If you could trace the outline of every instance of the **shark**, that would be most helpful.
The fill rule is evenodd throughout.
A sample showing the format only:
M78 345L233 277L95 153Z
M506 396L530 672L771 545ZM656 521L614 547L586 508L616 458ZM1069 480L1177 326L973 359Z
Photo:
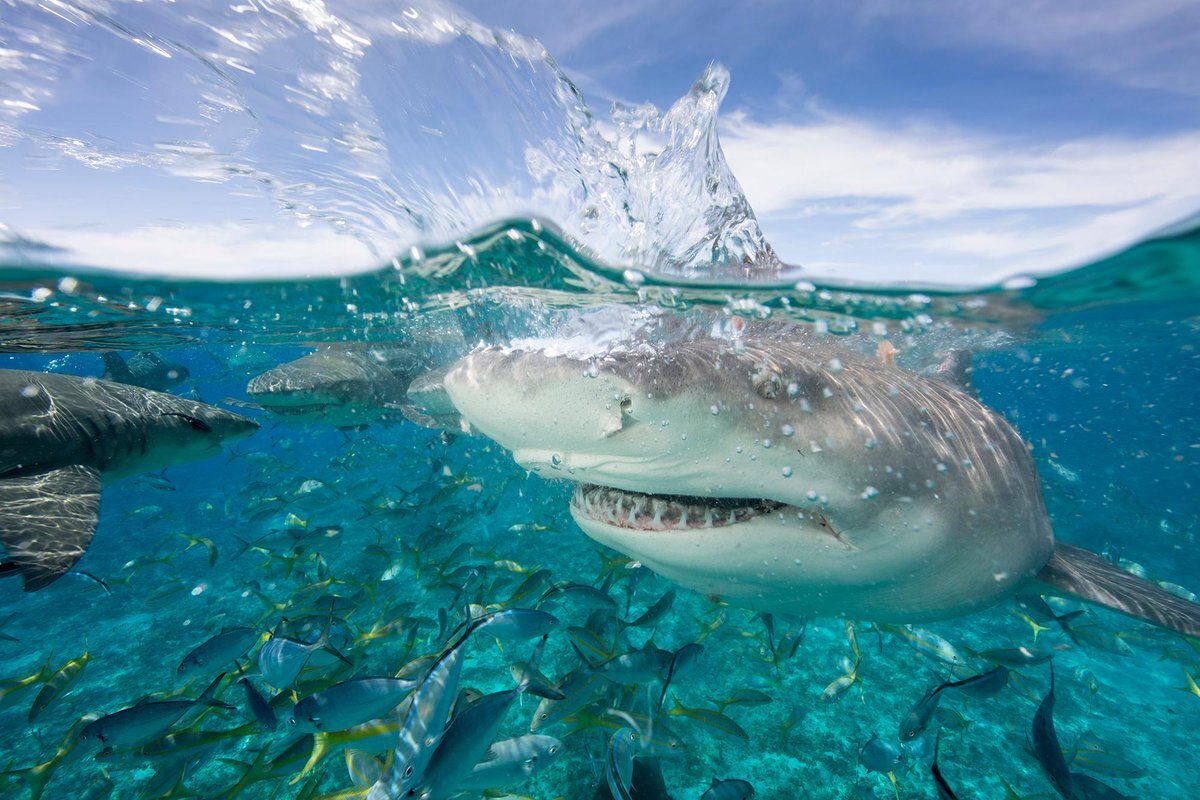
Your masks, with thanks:
M62 374L0 369L0 576L21 576L25 591L41 590L70 570L86 551L98 525L102 482L214 455L226 444L250 435L260 426L254 420L217 407L176 396L119 383Z
M372 423L404 419L409 410L408 404L396 401L404 396L413 378L427 370L430 365L426 356L410 346L391 344L342 343L321 348L298 359L281 364L251 379L246 390L258 406L273 413L296 421L325 423L339 427L355 427Z
M684 586L753 609L783 613L826 615L905 623L953 617L981 610L1021 592L1052 593L1088 601L1188 635L1200 635L1200 606L1169 594L1082 548L1055 539L1031 451L1007 420L981 403L962 381L969 373L958 356L943 373L925 376L870 357L832 337L799 325L749 324L735 335L715 329L607 345L590 354L546 340L479 347L450 367L439 382L466 424L510 450L517 463L537 474L575 484L569 512L585 534Z

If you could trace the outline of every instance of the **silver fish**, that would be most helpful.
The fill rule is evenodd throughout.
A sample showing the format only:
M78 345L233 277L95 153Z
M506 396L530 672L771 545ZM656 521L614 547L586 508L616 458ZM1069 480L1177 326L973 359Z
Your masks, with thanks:
M84 726L79 735L79 741L83 743L100 743L103 753L109 753L120 747L130 747L143 744L163 733L197 705L208 705L233 710L233 706L217 701L214 697L223 675L212 682L199 699L144 702L101 717Z
M418 685L418 681L386 677L349 679L310 695L298 701L287 721L291 732L339 731L385 716L403 701L406 696Z
M329 643L330 625L327 623L321 635L316 642L308 644L274 633L259 651L258 662L259 671L266 682L277 689L285 689L290 687L307 663L312 654L321 650L328 652L349 665L351 662Z
M604 692L611 684L602 677L584 669L566 675L555 688L565 696L563 700L544 699L539 703L529 729L535 733L540 729L557 723L586 707Z
M624 727L615 732L610 738L606 752L605 765L605 774L608 787L614 800L632 800L632 786L633 758L635 754L637 733L630 728Z
M420 785L415 791L415 796L424 800L438 800L451 796L470 775L474 767L484 755L498 733L508 711L523 691L518 688L486 695L477 700L460 713L449 723L428 764Z
M191 677L207 670L221 670L246 655L258 640L259 634L255 629L248 627L235 627L225 629L191 651L180 663L177 673L181 678Z
M462 664L463 643L472 630L469 626L463 636L436 661L415 693L401 728L391 766L387 773L373 785L367 796L367 800L394 800L401 797L424 777L424 771L433 754L433 748L429 746L440 738L446 726L448 716L457 693Z
M561 750L562 742L554 737L538 734L530 734L500 741L492 744L483 758L473 769L470 776L461 786L460 790L480 792L493 787L518 785L549 765Z

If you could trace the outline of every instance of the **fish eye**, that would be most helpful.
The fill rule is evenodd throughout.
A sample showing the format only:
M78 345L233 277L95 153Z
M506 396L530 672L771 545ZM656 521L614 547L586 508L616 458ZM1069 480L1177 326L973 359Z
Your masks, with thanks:
M297 722L297 721L294 717L290 717L288 721L289 723L290 724L294 726Z
M543 713L539 716L541 720L545 720L548 719L548 713Z
M557 746L551 746L548 750L549 754L554 754L557 752L558 748Z
M410 764L406 769L404 775L407 778L412 776L413 770L413 766Z

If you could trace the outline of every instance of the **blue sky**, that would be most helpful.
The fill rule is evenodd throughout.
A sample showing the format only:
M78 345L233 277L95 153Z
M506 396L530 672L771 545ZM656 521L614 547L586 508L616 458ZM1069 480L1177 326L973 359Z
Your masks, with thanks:
M725 155L780 257L817 275L874 281L977 284L1024 272L1046 272L1084 263L1200 210L1200 3L1061 0L862 2L572 2L568 0L467 0L460 5L484 24L538 38L601 114L614 101L670 106L714 59L733 73L719 123ZM132 42L53 3L21 5L8 16L12 34L0 50L0 221L29 236L69 247L84 262L146 271L231 276L358 270L380 261L358 241L310 219L304 201L369 225L387 211L389 192L430 189L465 218L522 210L554 214L554 203L510 178L527 143L551 130L511 129L485 142L468 113L508 90L514 121L537 119L537 106L521 93L522 74L474 86L472 68L495 55L467 47L409 47L368 17L404 21L403 5L386 0L266 2L256 15L239 6L196 0L182 17L174 4L114 2L113 15L136 36ZM514 197L505 205L482 204L469 188L477 176ZM199 53L239 84L233 93L194 57ZM255 174L227 166L269 163L272 169ZM494 75L506 65L502 56L482 65ZM380 153L359 145L383 140ZM403 180L375 180L389 170ZM275 197L261 195L269 177ZM278 187L301 187L282 198Z
M1043 271L1077 265L1200 209L1200 4L1192 2L954 2L613 2L602 5L534 0L467 2L466 7L488 24L513 28L540 39L594 101L601 97L668 105L714 58L729 67L734 81L723 106L723 140L728 159L771 240L784 258L823 274L879 280L978 281L1024 271Z

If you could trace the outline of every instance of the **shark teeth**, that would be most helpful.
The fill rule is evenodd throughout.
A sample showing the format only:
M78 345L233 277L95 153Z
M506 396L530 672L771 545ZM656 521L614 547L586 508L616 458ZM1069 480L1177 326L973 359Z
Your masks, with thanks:
M775 501L759 499L717 498L648 495L604 486L582 484L577 486L571 502L575 510L590 519L618 527L639 530L684 530L713 528L729 526L782 508L784 504Z

